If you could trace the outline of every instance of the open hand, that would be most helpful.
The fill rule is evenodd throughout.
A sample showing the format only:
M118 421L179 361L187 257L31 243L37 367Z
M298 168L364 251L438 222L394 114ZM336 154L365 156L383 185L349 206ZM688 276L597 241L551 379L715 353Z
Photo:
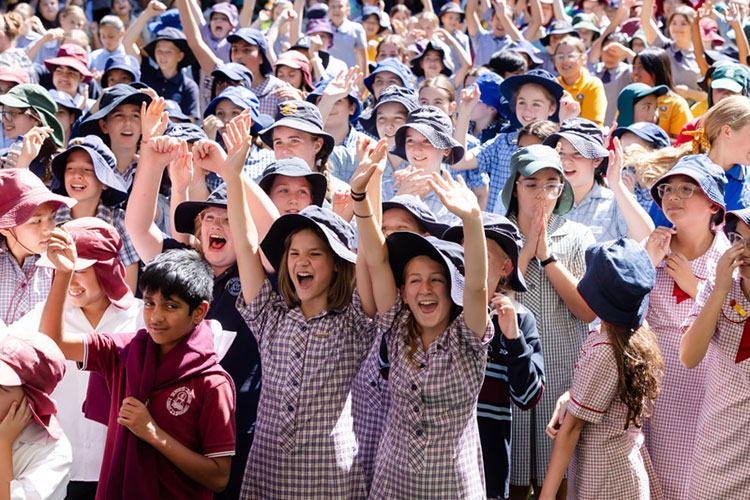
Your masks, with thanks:
M461 90L458 109L460 114L467 113L471 113L481 97L481 91L476 83L469 87L465 88Z
M440 198L444 206L452 213L457 216L463 221L473 217L481 217L481 211L476 197L472 191L468 188L464 180L463 176L459 176L459 180L455 181L448 171L444 171L442 176L436 172L427 180L430 187Z
M153 137L161 136L165 133L169 120L166 111L166 103L164 97L158 97L150 102L148 106L143 102L141 106L141 114L142 142L146 142Z
M397 190L397 195L405 195L405 194L422 197L426 195L431 190L428 181L430 176L424 173L423 169L416 168L410 165L393 173L394 186Z
M222 136L227 149L227 157L225 163L224 171L226 175L231 176L240 177L242 172L252 140L251 132L252 120L248 112L244 112L231 120L225 128L225 132Z
M0 440L8 444L12 444L32 419L32 412L29 403L25 397L19 402L13 400L7 413L0 423Z
M173 190L180 191L186 191L191 184L193 175L192 154L188 151L187 142L183 140L180 145L176 153L176 157L171 161L168 167L168 171Z
M512 299L506 295L501 293L495 293L491 300L492 304L497 312L498 318L498 325L505 338L511 340L516 339L519 335L519 330L516 311L514 307Z
M347 97L352 90L357 87L362 79L363 75L358 66L354 66L345 72L343 70L332 80L328 84L324 90L322 98L326 98L335 103L341 99Z
M350 185L353 192L360 193L365 192L370 181L374 173L379 169L384 169L383 162L387 148L387 141L383 138L374 145L371 140L367 138L362 138L358 140L358 152L359 164L352 176L350 180Z
M680 288L694 299L697 295L699 283L698 279L694 274L690 262L685 256L678 252L673 252L667 260L665 271L672 277Z

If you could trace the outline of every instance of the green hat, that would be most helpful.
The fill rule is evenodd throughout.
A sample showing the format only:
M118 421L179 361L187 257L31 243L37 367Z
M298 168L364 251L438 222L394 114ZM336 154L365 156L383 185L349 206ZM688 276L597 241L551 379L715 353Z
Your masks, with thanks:
M625 86L618 95L617 104L618 113L617 118L617 123L619 127L626 127L634 124L634 104L640 99L649 95L656 95L657 97L665 95L669 92L669 88L665 85L651 87L643 83L631 83Z
M747 87L747 78L744 70L737 64L728 63L718 66L713 72L710 87L711 89L715 88L728 90L738 94L745 95Z
M64 133L63 127L54 114L58 111L57 105L47 90L41 86L36 84L22 84L14 87L7 93L0 96L0 105L18 108L31 108L38 113L43 125L53 130L51 136L55 144L59 147L63 147Z
M502 201L505 207L509 207L518 174L528 178L543 169L550 168L559 172L562 177L564 186L562 194L559 198L553 213L557 215L564 215L572 209L574 198L572 187L565 177L559 154L551 147L538 144L517 149L512 156L510 164L510 176L504 186L501 196Z
M581 13L574 15L572 24L575 30L584 29L591 31L595 34L592 39L592 41L597 39L601 32L597 25L596 25L594 16L592 14Z

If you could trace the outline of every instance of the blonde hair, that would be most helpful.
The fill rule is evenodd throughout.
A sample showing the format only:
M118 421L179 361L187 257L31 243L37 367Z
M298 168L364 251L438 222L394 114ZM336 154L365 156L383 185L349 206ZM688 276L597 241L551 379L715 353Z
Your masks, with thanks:
M77 29L73 29L66 33L61 42L61 45L68 43L73 43L78 45L85 49L90 49L89 41L90 42L88 35L84 31Z
M83 8L77 5L72 5L70 4L64 8L60 13L60 17L67 17L71 15L77 15L85 20L86 16Z
M436 14L431 12L421 12L415 16L418 24L418 22L424 19L428 21L433 25L433 29L439 28L439 20Z
M676 16L682 16L686 19L689 24L692 24L696 15L696 11L692 8L688 6L683 4L675 8L674 12L668 18L666 26L669 27Z
M586 54L587 53L585 45L583 41L579 38L572 36L565 36L558 44L555 49L555 55L561 46L566 45L573 47L577 51L582 54Z
M11 42L17 38L21 31L24 20L22 16L15 12L2 14L2 30L5 35Z
M729 125L732 130L736 131L750 124L750 101L747 97L741 96L731 96L723 99L710 108L702 118L700 125L704 129L709 142L713 145L714 141L718 138L724 125Z
M333 310L348 306L351 302L355 286L355 266L337 255L330 247L324 234L317 228L304 227L294 231L287 236L284 242L284 250L278 272L278 289L280 294L284 298L289 309L297 308L301 302L294 288L288 269L288 259L289 249L293 236L304 229L312 229L318 237L324 242L326 247L333 257L334 263L334 277L328 288L327 303L327 310Z
M639 145L635 144L627 148L624 160L626 165L634 165L636 172L636 176L639 181L650 188L654 182L665 174L675 166L679 159L686 155L691 153L692 149L691 143L687 143L676 147L667 147L656 150L650 151Z

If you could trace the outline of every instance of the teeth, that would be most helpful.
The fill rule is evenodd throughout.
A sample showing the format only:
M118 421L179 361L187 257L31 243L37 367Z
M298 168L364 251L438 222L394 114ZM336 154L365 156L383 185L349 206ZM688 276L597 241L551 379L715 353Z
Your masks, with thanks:
M312 277L312 274L308 273L298 273L298 276L303 278L306 277Z
M419 304L422 305L428 306L429 305L437 304L437 301L420 301Z
M82 185L72 185L72 188L77 189L85 189L86 186Z

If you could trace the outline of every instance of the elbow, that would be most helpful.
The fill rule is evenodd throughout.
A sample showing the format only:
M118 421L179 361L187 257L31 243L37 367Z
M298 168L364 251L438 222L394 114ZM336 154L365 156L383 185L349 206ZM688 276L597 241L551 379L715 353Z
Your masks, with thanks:
M681 363L686 369L690 370L696 367L700 363L700 359L696 360L694 355L692 357L682 341L679 348L679 358Z
M217 494L223 492L226 488L228 484L230 476L230 467L222 467L214 474L212 474L205 484L211 491Z

